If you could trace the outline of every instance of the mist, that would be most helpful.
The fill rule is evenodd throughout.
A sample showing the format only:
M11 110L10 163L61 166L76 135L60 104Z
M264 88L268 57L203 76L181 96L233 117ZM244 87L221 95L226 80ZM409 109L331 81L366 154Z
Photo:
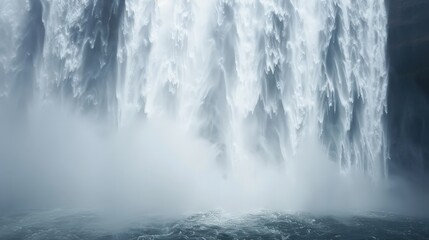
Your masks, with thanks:
M330 160L322 146L309 137L298 151L295 158L275 165L265 159L252 159L244 164L226 165L219 161L220 149L215 145L187 130L183 125L165 118L140 120L120 129L112 127L110 123L53 104L36 107L20 121L1 121L0 177L0 207L5 212L20 212L32 210L67 209L77 209L101 213L105 215L126 218L142 217L157 214L170 216L220 210L237 214L261 210L300 212L311 212L315 214L349 214L373 211L386 211L411 214L417 213L418 204L416 194L410 190L406 193L412 198L396 194L409 188L397 186L394 194L390 194L394 184L390 181L373 182L364 172L342 172L338 164Z

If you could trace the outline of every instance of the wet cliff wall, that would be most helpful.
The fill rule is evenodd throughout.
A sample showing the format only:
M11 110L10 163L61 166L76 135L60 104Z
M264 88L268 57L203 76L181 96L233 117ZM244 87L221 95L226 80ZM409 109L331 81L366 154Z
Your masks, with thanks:
M388 52L390 71L388 97L388 112L387 119L390 137L390 150L391 158L390 171L391 175L406 175L408 179L413 179L423 183L427 183L429 170L429 0L388 0L387 5L389 13L388 38Z

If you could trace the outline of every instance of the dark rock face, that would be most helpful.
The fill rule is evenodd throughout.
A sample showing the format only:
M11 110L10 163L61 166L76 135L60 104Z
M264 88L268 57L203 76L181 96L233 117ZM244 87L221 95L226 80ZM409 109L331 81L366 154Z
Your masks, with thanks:
M390 168L391 175L404 175L413 180L419 180L419 182L428 183L429 169L429 0L387 0L389 15L388 38L388 52L390 67L390 74L388 98L388 112L387 119L390 142L391 161Z

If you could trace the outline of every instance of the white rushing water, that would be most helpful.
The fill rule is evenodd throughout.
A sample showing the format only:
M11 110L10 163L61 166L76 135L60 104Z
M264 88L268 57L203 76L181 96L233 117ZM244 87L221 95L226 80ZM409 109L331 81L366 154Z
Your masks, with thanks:
M271 165L283 169L292 169L308 154L317 161L325 156L338 165L338 171L345 175L358 171L377 181L387 176L388 153L383 117L387 111L386 101L388 80L386 59L387 23L386 7L383 0L126 0L15 0L0 0L0 103L25 102L31 107L31 102L70 104L80 111L105 117L112 120L119 129L125 129L136 122L148 122L167 119L193 136L203 139L216 149L216 162L229 175L257 171L259 165ZM316 165L304 165L315 170L303 171L307 174L322 170ZM24 92L27 100L14 100Z
M149 118L161 114L169 115L206 137L221 149L229 164L244 163L254 158L270 161L286 161L293 158L297 148L304 143L306 137L316 138L324 143L332 159L337 160L346 171L354 167L365 169L370 175L377 176L385 174L386 154L382 117L386 110L387 71L385 51L387 15L383 1L277 1L273 0L221 1L127 1L122 29L123 37L119 47L118 61L121 69L117 80L118 114L119 123L123 124L138 113L143 113Z

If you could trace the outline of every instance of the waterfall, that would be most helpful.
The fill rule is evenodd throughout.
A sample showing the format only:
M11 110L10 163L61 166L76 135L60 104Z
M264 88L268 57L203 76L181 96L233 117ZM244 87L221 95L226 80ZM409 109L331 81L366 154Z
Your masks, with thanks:
M386 61L387 15L384 0L283 0L204 0L69 0L65 1L43 0L0 0L0 102L55 102L71 104L80 111L94 113L113 120L119 129L135 121L147 121L161 117L167 117L218 148L218 159L220 164L233 171L255 161L273 164L287 165L290 161L298 161L297 152L306 150L309 141L320 144L330 159L337 163L344 174L358 168L376 180L387 175L388 148L383 118L387 111L386 105L388 74Z

